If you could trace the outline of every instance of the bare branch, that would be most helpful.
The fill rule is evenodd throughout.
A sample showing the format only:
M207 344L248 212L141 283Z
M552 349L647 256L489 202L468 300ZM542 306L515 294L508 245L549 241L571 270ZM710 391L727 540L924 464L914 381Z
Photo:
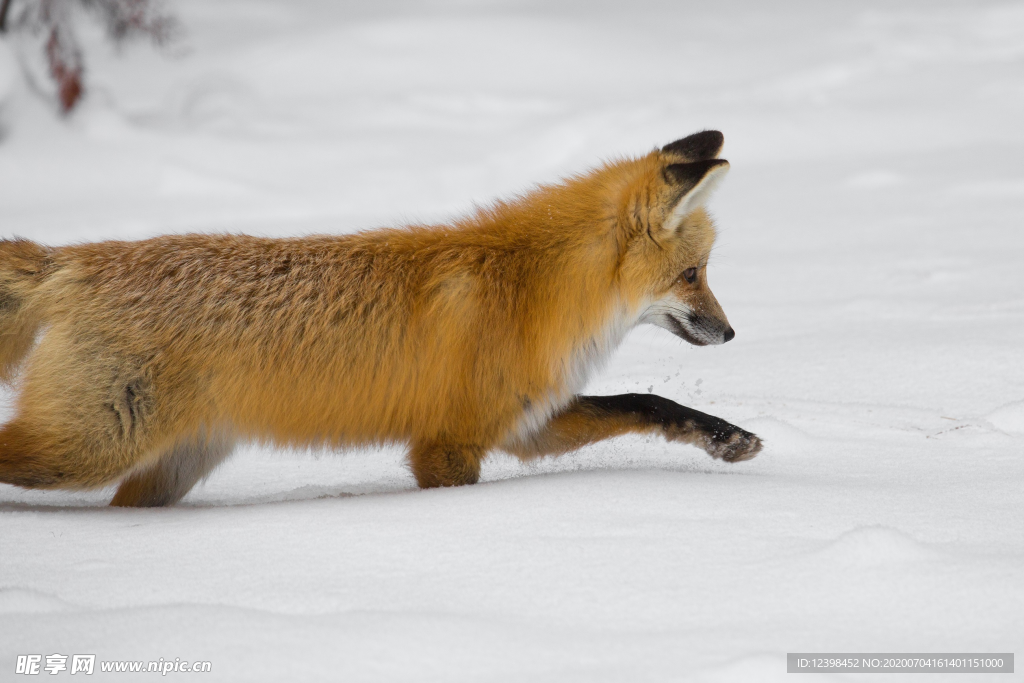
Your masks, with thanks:
M163 45L175 39L182 32L179 22L165 10L161 0L0 0L0 32L6 30L8 15L12 16L10 30L28 32L45 40L43 49L50 75L57 87L57 97L62 113L67 114L75 107L85 92L84 74L86 65L74 30L75 8L84 9L102 23L110 40L117 45L136 38L145 38L157 45Z
M2 0L2 3L0 3L0 33L4 33L7 29L6 24L7 17L11 3L11 0Z

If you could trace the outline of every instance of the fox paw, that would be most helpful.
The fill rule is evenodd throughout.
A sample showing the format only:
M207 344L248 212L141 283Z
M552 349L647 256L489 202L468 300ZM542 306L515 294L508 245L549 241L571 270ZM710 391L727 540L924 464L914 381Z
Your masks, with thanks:
M705 437L705 449L708 454L715 458L730 462L738 462L751 459L761 451L763 443L759 437L738 427L730 426L730 430L716 431Z

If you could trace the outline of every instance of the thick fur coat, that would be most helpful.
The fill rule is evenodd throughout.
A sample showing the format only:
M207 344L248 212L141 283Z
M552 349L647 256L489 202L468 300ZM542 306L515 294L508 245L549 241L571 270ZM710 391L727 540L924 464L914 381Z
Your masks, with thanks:
M698 445L729 461L753 457L761 447L756 435L656 396L584 397L577 394L632 327L650 321L695 344L723 343L734 333L707 284L707 261L716 233L703 203L729 166L718 156L723 137L708 130L640 157L618 161L493 206L452 224L384 229L343 236L267 239L236 235L179 235L134 242L113 241L50 248L23 240L0 241L0 374L18 388L17 414L0 432L0 481L35 488L88 488L122 480L115 505L172 504L215 467L240 439L301 446L408 443L411 467L421 487L475 483L485 454L499 448L526 458L565 452L590 442L631 431L651 432Z

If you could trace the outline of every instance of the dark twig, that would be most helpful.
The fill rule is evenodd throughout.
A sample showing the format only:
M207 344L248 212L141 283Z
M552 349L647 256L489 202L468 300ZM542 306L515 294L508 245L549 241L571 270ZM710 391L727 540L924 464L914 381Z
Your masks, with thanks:
M6 20L8 12L11 2L11 0L2 0L2 3L0 3L0 33L6 32Z

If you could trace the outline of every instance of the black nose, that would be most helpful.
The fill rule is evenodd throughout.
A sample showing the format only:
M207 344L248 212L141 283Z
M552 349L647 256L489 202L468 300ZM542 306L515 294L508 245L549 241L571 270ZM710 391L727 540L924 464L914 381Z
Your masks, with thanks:
M730 326L724 333L724 341L727 342L731 340L735 337L735 331Z

